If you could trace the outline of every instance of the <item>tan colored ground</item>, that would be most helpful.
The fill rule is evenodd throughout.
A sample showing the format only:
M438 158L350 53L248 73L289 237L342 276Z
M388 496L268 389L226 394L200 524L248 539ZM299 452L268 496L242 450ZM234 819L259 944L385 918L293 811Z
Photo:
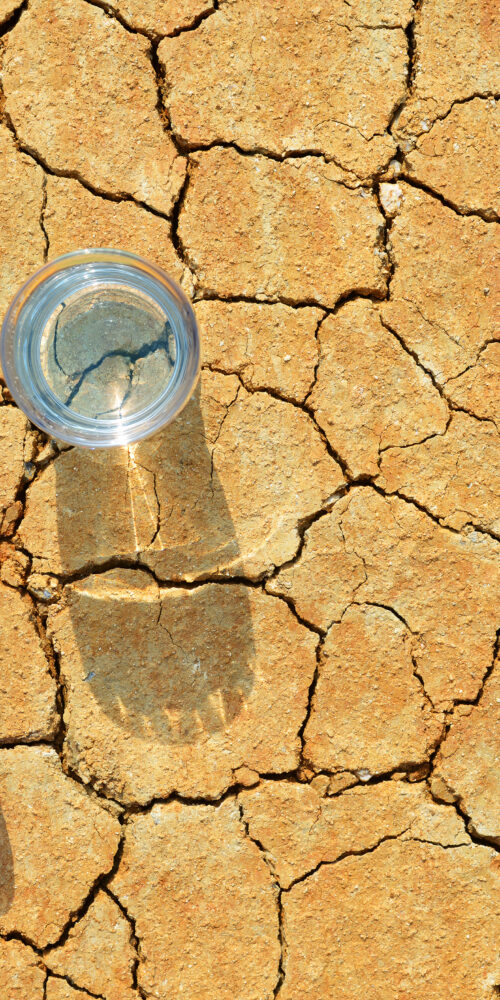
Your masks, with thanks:
M0 307L3 313L16 287L43 261L80 246L113 245L144 255L165 268L193 298L204 345L201 383L179 420L150 441L110 453L70 450L32 429L0 384L0 1000L451 1000L494 1000L500 990L500 487L499 180L500 18L492 1L326 0L311 4L280 0L0 0L2 82L0 136Z

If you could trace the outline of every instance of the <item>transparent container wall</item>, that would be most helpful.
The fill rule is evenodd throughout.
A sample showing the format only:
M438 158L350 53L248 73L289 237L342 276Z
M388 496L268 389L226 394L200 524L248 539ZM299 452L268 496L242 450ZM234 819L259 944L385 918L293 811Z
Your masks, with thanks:
M148 436L175 417L190 396L199 372L199 341L195 317L185 295L163 271L132 255L113 250L90 250L64 256L42 269L17 294L5 319L2 334L2 363L7 384L19 405L39 427L58 438L74 443L94 447L122 444Z

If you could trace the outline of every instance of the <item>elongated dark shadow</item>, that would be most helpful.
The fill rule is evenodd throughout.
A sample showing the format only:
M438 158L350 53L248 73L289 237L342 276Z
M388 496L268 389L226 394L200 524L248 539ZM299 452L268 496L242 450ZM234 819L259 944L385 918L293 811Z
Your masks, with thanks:
M4 816L0 806L0 916L5 915L9 910L13 900L15 887L14 878L14 865L12 851Z
M66 593L72 627L61 635L61 665L65 677L71 675L86 705L92 700L115 724L144 739L180 744L193 743L227 727L242 711L253 687L254 640L247 587L212 582L190 589L181 582L220 572L238 556L238 542L223 490L212 461L212 441L206 440L205 425L213 400L201 402L199 387L183 413L157 436L128 449L94 452L74 449L56 460L58 528L62 565L85 568L85 578L70 585ZM178 581L176 587L158 587L152 574L133 566L138 556L144 564L160 562L162 579ZM92 575L93 566L126 563L126 567Z

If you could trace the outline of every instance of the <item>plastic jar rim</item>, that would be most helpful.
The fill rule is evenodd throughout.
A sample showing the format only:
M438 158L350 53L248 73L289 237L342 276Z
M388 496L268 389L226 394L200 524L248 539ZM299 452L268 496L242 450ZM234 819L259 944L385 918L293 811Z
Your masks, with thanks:
M67 443L92 448L121 446L138 441L154 434L178 415L189 400L198 379L201 364L198 328L195 315L188 299L178 284L159 266L133 253L112 248L84 248L67 253L45 264L31 275L18 290L11 301L2 325L1 338L1 363L6 383L15 401L33 423L48 434ZM60 418L43 409L30 393L17 369L15 358L18 317L39 286L54 275L71 268L88 266L94 264L124 265L143 273L159 285L181 317L188 344L188 358L181 378L171 379L166 390L158 400L129 418L125 418L118 424L112 420L87 418L77 415L63 404L58 407Z

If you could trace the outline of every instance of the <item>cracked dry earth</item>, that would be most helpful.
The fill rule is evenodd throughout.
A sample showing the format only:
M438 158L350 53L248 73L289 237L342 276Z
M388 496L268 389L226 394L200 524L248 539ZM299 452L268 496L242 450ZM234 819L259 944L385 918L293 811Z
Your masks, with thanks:
M183 416L158 436L126 450L86 452L56 443L31 427L3 387L0 411L1 620L0 803L0 1000L272 1000L489 1000L500 993L500 683L499 626L500 556L498 249L499 14L493 1L323 0L309 5L277 0L0 0L1 61L0 292L2 313L17 286L41 263L78 246L119 246L150 258L167 270L195 301L205 356L200 384Z

